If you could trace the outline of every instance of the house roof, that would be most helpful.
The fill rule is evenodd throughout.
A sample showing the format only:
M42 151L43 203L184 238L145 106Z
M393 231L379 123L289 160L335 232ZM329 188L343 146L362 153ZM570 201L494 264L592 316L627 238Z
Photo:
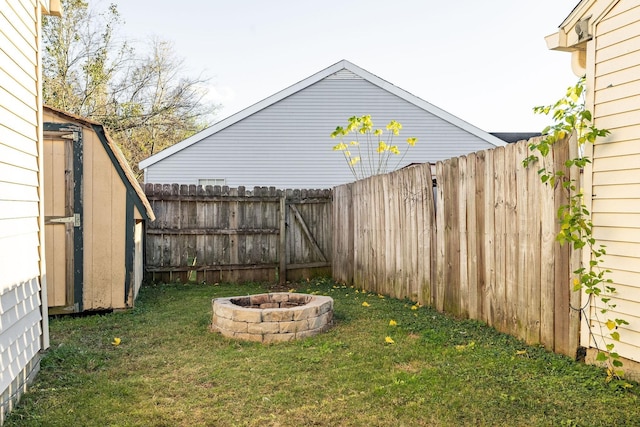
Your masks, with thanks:
M587 3L592 3L596 0L579 0L577 4L574 7L571 12L559 26L559 28L561 28L565 26L574 16L574 15L579 14L579 11L584 8L587 7Z
M588 14L592 24L599 21L613 6L621 0L581 0L574 8L560 26L561 29L569 25L572 26L579 20L583 19Z
M169 147L139 163L139 168L142 170L194 144L199 141L224 129L316 83L342 70L347 70L375 85L460 128L482 139L495 146L502 146L507 145L504 141L431 104L412 94L386 81L346 60L342 60L319 72L255 104L214 124L210 127L174 145Z
M112 160L114 166L122 177L124 182L134 193L136 197L136 201L141 214L149 221L155 221L155 216L151 206L140 185L135 178L135 176L128 163L124 155L117 145L112 141L101 124L92 120L72 114L56 108L45 105L42 107L64 120L78 123L93 130L99 137Z
M581 0L572 10L559 26L559 31L555 33L545 37L548 48L553 50L570 51L584 50L584 43L590 39L590 35L594 33L594 27L620 0ZM585 26L576 32L576 26L581 22Z
M519 141L531 139L531 138L541 136L541 132L491 132L492 135L495 136L508 143L514 143Z

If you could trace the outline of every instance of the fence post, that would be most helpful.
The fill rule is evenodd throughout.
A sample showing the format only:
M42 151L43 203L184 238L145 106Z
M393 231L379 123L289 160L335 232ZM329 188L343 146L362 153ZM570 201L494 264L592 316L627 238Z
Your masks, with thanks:
M286 191L283 191L280 200L280 211L279 244L278 254L279 258L279 267L278 276L279 284L284 284L286 281L287 262L286 257Z

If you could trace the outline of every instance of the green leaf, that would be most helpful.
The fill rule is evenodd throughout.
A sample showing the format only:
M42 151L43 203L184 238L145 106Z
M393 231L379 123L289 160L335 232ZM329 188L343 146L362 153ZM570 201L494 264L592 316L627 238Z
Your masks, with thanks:
M614 330L612 329L616 328L616 324L615 322L611 320L607 320L607 322L605 324L609 330Z
M547 156L549 152L550 148L551 147L547 144L543 144L545 145L541 145L538 147L540 152L543 156Z

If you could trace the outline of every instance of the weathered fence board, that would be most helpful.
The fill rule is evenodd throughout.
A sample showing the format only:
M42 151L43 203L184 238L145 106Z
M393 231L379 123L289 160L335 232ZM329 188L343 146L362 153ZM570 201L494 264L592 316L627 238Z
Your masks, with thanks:
M512 334L516 334L518 321L517 312L517 287L519 266L518 265L518 254L516 241L518 243L518 210L517 187L516 174L522 172L521 158L517 153L517 147L522 145L509 145L505 147L505 164L514 165L514 168L504 168L505 192L505 250L505 295L504 302L505 330Z
M547 343L552 349L555 345L554 328L554 316L555 308L554 304L555 296L555 259L550 255L554 254L554 248L557 244L555 240L557 220L553 202L554 196L554 188L549 185L539 185L538 190L540 194L538 198L540 202L539 208L541 229L540 236L540 246L538 254L540 261L540 286L541 290L540 299L540 341ZM549 169L553 169L555 153L551 152L546 158L541 159L541 165ZM567 279L563 280L567 285Z
M467 299L467 312L469 317L476 319L481 311L481 306L479 302L478 253L477 247L478 243L477 213L476 182L476 154L472 153L467 156L466 163L466 187L465 198L467 203L466 210L466 216L467 244L465 257L467 268L467 285L468 291L466 295Z
M527 270L526 266L529 261L526 255L528 237L527 233L528 227L528 215L527 206L529 198L528 188L529 182L527 172L522 167L516 166L516 190L517 210L516 208L518 260L517 267L518 269L515 301L513 314L516 322L515 328L516 336L521 337L526 337L526 309L528 304L527 293ZM516 158L521 159L526 157L528 152L525 144L517 144L516 151ZM537 182L533 185L539 185Z
M436 192L436 197L435 206L433 214L435 218L435 229L430 231L435 235L434 239L436 243L435 260L436 267L434 280L435 286L432 295L432 300L420 301L422 303L432 303L437 310L444 311L444 299L446 282L445 281L445 266L446 258L445 254L446 246L446 240L437 234L436 230L441 230L440 235L445 228L445 215L435 215L435 210L443 210L445 202L445 183L441 182L437 187ZM436 164L436 176L444 176L444 163L440 162Z
M527 212L526 249L525 257L526 261L525 284L527 293L526 328L524 340L530 343L535 343L540 342L540 311L541 307L540 276L541 267L540 262L540 206L539 191L542 185L539 180L537 171L540 166L540 162L535 165L526 169L528 185ZM534 154L530 152L526 154Z
M354 235L353 222L353 207L351 193L353 188L349 186L340 186L335 188L333 193L334 203L341 206L341 210L333 209L333 216L332 220L334 229L333 233L343 237L339 239L333 239L333 248L332 255L333 259L340 259L340 262L334 262L332 268L334 277L340 277L349 282L353 281L353 239Z
M484 273L485 282L483 304L483 312L482 320L491 325L497 325L495 313L495 281L496 277L495 270L495 260L496 256L495 245L495 219L493 206L495 189L494 184L494 151L488 150L485 157L484 181L485 195L483 211L485 211L484 220L484 250L485 258ZM436 177L437 181L442 178Z
M493 203L494 215L494 227L495 235L494 239L495 253L495 310L494 321L498 328L505 331L507 330L506 308L507 246L506 223L508 220L506 216L505 195L506 187L505 176L506 172L509 168L505 167L505 147L499 147L494 150L494 164L493 168L494 174L494 199Z
M579 317L569 306L578 296L570 293L571 273L580 257L555 241L559 226L555 217L558 207L568 201L562 189L541 184L537 171L543 166L551 169L560 168L569 157L568 140L554 145L551 156L528 168L523 168L522 159L531 154L527 141L440 162L435 165L437 187L434 195L429 165L417 165L334 188L334 224L339 217L343 224L335 227L333 243L333 270L335 279L363 288L401 298L410 298L456 315L479 319L502 331L517 336L530 343L540 343L555 351L574 356L578 345Z
M277 190L273 188L256 188L248 192L242 187L236 188L169 184L161 185L146 185L145 192L157 216L156 221L147 225L146 269L152 280L175 281L271 281L308 277L318 274L329 274L331 265L332 231L331 190Z

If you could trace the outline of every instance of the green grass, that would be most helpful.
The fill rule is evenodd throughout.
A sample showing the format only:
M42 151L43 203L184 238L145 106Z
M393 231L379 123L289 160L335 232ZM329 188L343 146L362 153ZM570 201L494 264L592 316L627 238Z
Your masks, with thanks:
M301 292L326 294L334 297L335 325L329 332L305 340L271 345L233 341L209 331L212 297L265 293L267 285L155 285L142 288L135 310L104 315L56 318L51 321L51 348L42 360L41 371L34 384L7 421L6 426L466 426L640 426L640 386L619 381L607 383L601 370L523 343L474 321L452 319L423 306L413 311L412 303L364 293L322 279L293 285ZM110 344L115 336L122 338L119 347ZM385 343L385 337L390 337L395 343ZM398 326L388 325L394 319Z

